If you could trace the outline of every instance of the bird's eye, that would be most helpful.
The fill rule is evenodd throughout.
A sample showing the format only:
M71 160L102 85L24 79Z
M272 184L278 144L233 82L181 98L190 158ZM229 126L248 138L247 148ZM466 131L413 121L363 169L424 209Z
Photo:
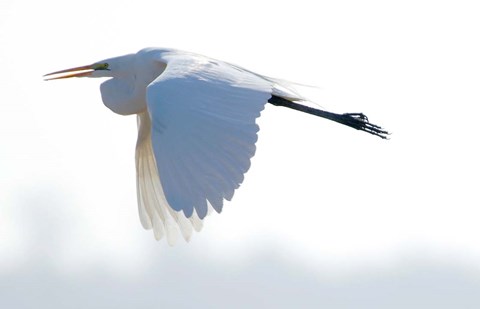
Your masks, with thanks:
M99 63L94 65L94 70L110 70L108 69L109 65L108 63L107 63Z

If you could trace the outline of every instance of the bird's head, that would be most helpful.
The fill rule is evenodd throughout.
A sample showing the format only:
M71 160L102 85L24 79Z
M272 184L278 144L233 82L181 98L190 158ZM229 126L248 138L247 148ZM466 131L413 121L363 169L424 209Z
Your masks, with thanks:
M74 77L119 77L125 74L131 74L131 66L133 62L133 55L127 55L119 57L104 60L88 65L57 71L44 75L44 80L52 80L69 78Z

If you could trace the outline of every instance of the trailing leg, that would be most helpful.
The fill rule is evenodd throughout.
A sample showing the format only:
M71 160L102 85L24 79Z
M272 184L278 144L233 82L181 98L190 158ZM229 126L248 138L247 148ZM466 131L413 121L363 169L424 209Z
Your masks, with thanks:
M389 134L388 132L379 126L373 124L369 122L367 116L362 113L349 113L339 114L333 113L303 105L296 103L278 96L273 95L268 101L270 103L276 106L281 106L304 112L310 114L314 115L334 121L345 125L377 136L385 140Z

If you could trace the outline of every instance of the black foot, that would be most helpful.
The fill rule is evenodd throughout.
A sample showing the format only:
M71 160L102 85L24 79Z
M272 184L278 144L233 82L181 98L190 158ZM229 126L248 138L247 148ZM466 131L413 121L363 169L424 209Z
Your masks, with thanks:
M336 120L341 123L356 129L361 130L384 139L388 139L389 133L381 127L377 125L373 124L368 121L368 117L362 113L346 113L341 115L341 119Z
M368 122L368 117L362 113L345 113L342 115L350 116L356 118L358 118L364 121Z

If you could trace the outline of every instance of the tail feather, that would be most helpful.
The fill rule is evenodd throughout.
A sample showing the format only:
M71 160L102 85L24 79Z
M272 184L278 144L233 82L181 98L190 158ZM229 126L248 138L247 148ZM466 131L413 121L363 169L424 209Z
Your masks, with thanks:
M268 101L268 102L276 106L281 106L304 112L314 115L337 122L345 125L371 134L379 137L383 139L387 139L387 136L391 133L389 133L381 127L377 125L373 124L369 122L367 117L362 113L351 113L339 114L333 113L319 109L314 108L300 104L294 102L279 96L273 95Z

